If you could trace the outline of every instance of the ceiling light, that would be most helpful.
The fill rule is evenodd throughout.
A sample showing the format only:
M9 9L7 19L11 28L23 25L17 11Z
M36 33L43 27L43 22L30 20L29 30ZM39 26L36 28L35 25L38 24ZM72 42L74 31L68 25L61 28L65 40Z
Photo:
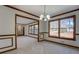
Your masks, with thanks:
M44 4L44 10L43 14L40 15L40 20L46 21L50 19L50 15L46 15L46 6Z
M47 19L50 19L50 15L47 15Z
M44 20L45 21L47 21L46 17Z
M40 16L40 20L42 20L44 17L45 16L41 14Z

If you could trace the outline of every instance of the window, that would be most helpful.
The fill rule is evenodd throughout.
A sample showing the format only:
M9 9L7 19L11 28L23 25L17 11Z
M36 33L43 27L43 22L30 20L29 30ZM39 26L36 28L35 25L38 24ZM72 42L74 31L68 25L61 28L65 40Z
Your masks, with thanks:
M58 36L58 21L52 21L54 22L50 22L50 35L53 36Z
M29 34L34 34L34 35L38 34L38 24L32 24L34 25L29 25L29 31L28 29Z
M32 33L31 26L29 26L29 34Z
M38 34L38 25L36 23L35 28L35 34Z
M35 28L34 30L34 25L31 26L31 30L32 32L30 33L34 34L34 32Z
M73 16L71 16L59 19L55 20L53 20L49 21L49 36L54 37L65 39L69 39L74 40L75 38L75 15Z
M74 30L74 23L73 18L66 18L68 19L64 19L60 20L60 37L71 38L73 38L74 34L73 32Z

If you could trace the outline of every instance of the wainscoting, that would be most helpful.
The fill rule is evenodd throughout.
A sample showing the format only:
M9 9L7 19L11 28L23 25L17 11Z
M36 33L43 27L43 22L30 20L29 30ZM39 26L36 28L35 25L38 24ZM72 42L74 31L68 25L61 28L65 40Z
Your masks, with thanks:
M0 35L0 53L9 52L7 51L14 50L16 48L15 39L15 34L9 34L7 35Z
M12 51L7 52L4 54L79 54L79 49L68 46L64 45L56 44L57 43L52 43L44 41L40 42L37 42L37 39L35 38L30 37L26 36L19 36L17 39L17 49Z

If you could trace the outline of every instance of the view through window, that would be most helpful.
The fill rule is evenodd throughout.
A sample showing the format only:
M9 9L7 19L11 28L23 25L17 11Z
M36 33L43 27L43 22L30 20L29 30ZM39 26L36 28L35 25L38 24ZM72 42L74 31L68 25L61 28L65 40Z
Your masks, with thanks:
M62 19L60 22L60 37L74 38L73 37L73 33L74 35L73 30L74 32L74 28L73 24L74 26L73 18L69 18L65 19Z
M29 25L29 32L28 30L29 34L38 34L38 24L32 24L34 25Z
M73 37L75 37L74 33L75 35L75 16L69 16L71 17L60 18L62 19L53 20L49 21L49 36L54 37L62 38L71 39L76 39Z
M52 21L54 22L50 22L50 35L53 36L58 36L58 21Z

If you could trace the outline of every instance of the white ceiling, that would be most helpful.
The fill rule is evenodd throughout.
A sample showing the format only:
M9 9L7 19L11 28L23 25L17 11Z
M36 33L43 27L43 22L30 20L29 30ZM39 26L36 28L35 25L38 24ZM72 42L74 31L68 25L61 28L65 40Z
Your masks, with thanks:
M34 20L32 20L20 17L17 17L17 23L22 24L28 24L34 22Z
M46 14L50 14L48 15L52 16L65 12L73 10L79 8L79 5L46 5ZM12 5L12 6L25 11L29 12L38 16L41 16L39 15L43 14L44 10L44 5Z

